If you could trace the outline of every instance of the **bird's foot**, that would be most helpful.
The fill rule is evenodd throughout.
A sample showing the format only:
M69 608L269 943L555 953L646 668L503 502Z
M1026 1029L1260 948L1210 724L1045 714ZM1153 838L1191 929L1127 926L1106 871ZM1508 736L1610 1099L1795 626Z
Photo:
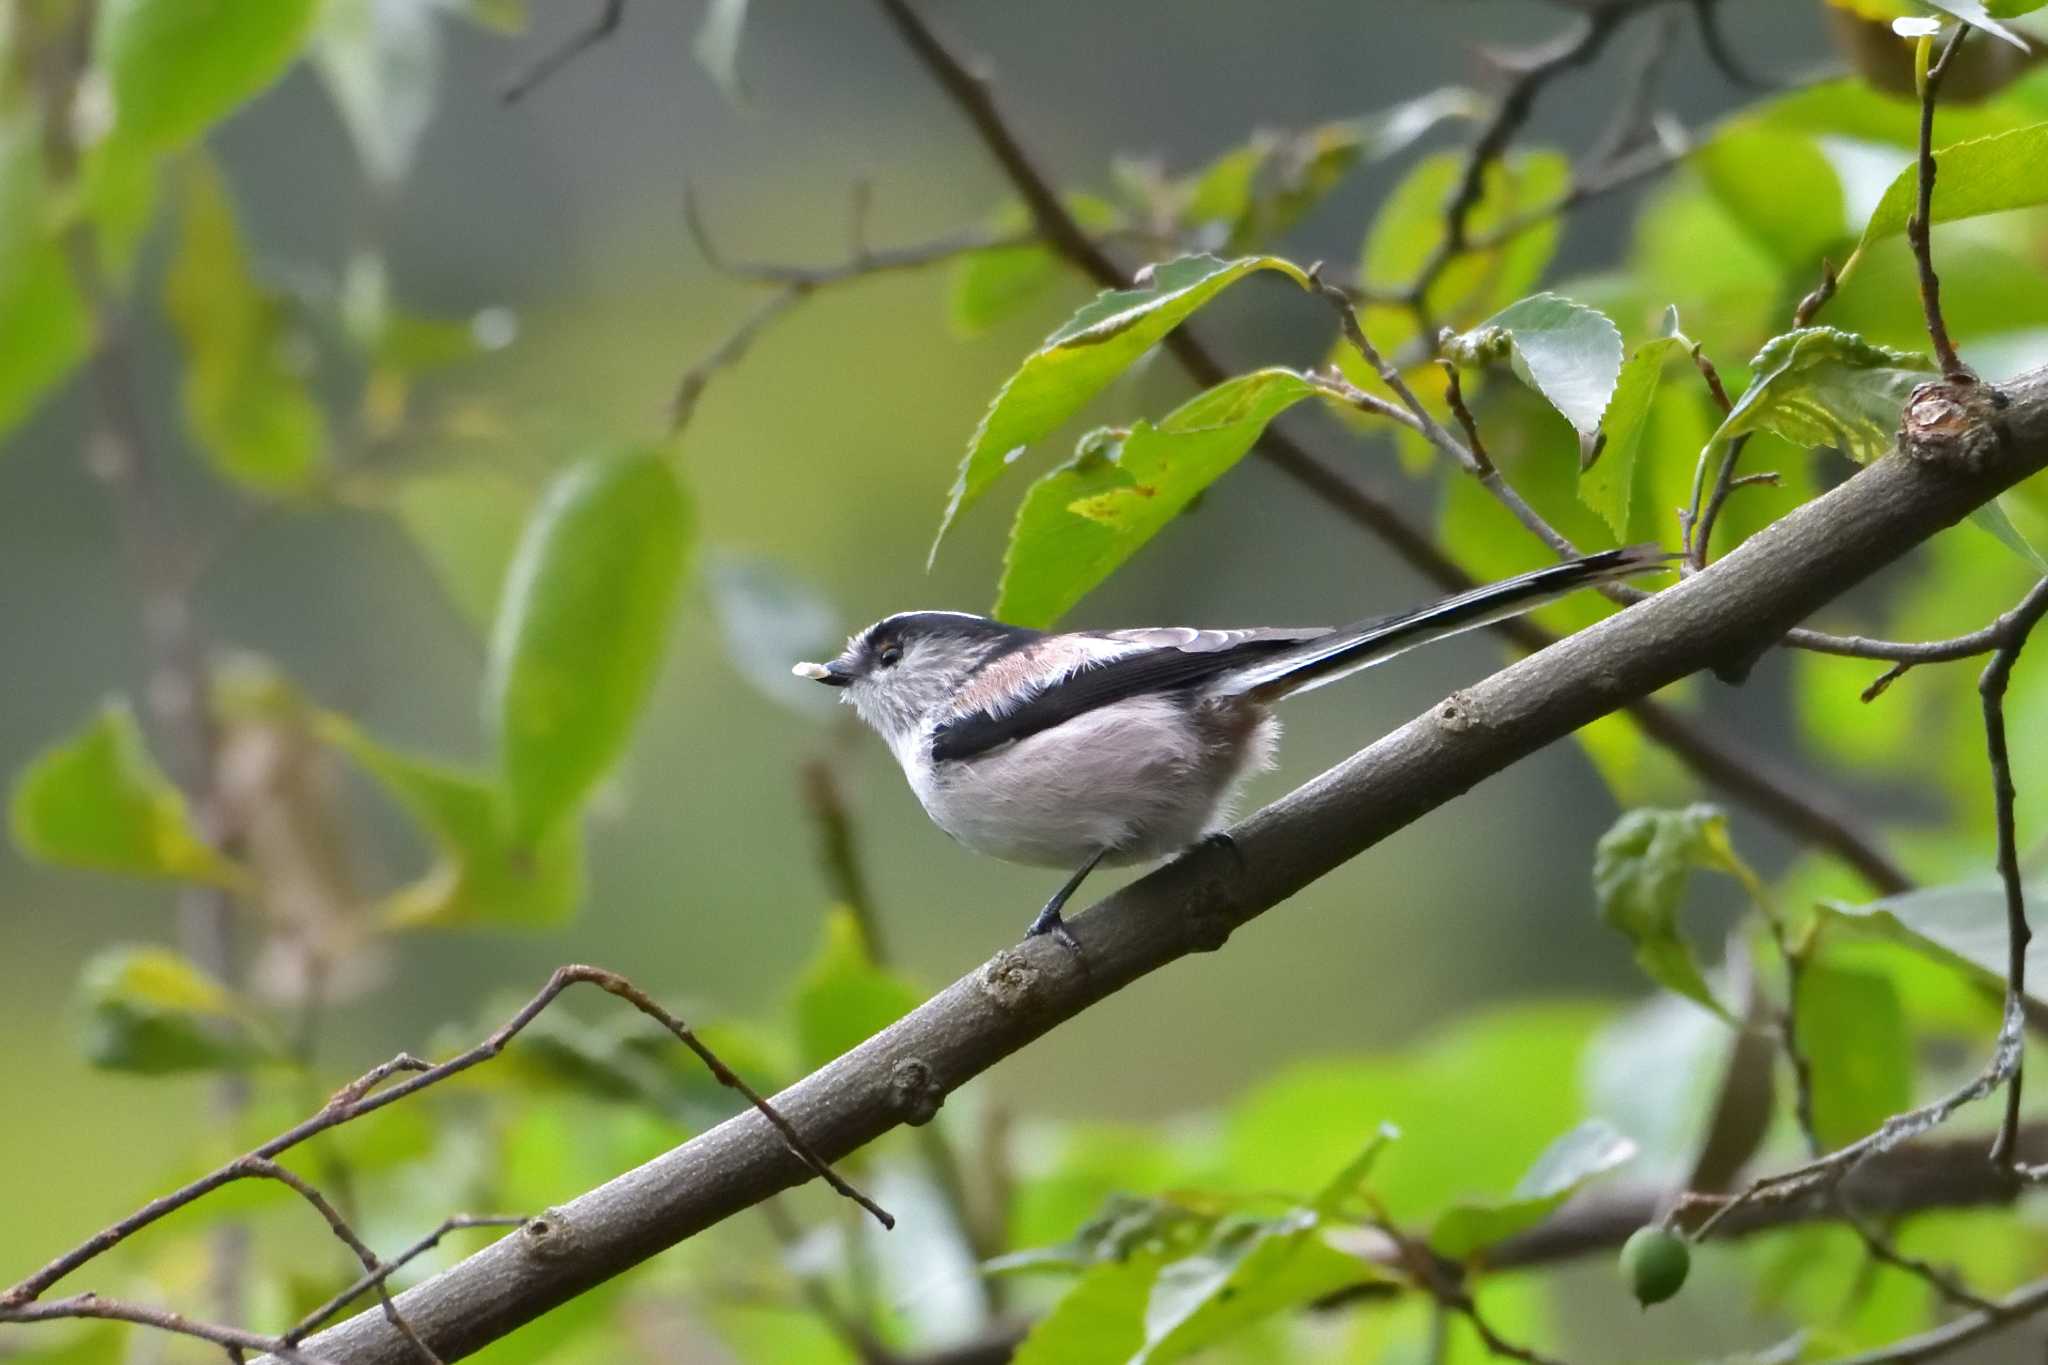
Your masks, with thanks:
M1061 917L1061 905L1055 902L1046 905L1033 920L1026 933L1026 938L1050 935L1065 948L1078 954L1081 950L1081 946Z

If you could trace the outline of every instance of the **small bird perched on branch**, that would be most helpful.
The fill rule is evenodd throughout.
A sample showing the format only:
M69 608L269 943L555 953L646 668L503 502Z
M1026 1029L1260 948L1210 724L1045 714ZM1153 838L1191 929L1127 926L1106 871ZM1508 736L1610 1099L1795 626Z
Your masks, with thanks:
M842 655L827 663L798 663L794 673L843 690L863 720L886 740L933 823L970 849L1012 862L1075 869L1028 927L1078 950L1060 910L1094 867L1154 860L1219 834L1242 780L1270 763L1280 731L1269 706L1426 643L1526 612L1572 591L1663 568L1672 557L1654 546L1633 546L1586 556L1465 592L1421 608L1338 628L1148 629L1050 634L964 613L919 610L889 616L852 637Z

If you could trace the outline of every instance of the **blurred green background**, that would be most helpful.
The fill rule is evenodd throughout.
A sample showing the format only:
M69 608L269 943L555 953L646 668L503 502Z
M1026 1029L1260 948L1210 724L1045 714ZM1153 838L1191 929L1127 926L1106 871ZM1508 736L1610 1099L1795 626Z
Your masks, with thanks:
M913 242L990 220L1006 188L951 107L867 7L756 3L741 52L744 100L729 102L689 57L699 7L638 3L620 31L513 108L494 95L505 73L585 20L586 5L546 4L516 42L455 22L441 25L445 71L415 167L388 203L368 189L325 92L301 65L212 138L252 252L270 281L328 293L358 249L383 249L393 298L425 314L510 310L512 343L431 379L477 413L477 448L528 478L606 441L657 435L675 382L759 297L709 269L683 225L687 186L724 253L737 260L829 263L845 256L855 184L870 186L869 242ZM1057 877L979 860L931 829L879 743L767 697L739 669L697 572L656 697L592 824L590 896L575 922L551 933L425 932L409 937L373 989L332 1009L322 1051L337 1074L413 1048L570 960L618 967L696 1020L773 1013L815 945L827 903L798 789L804 760L840 752L883 931L901 969L928 984L950 980L1012 941ZM1207 955L1137 983L976 1083L971 1102L1032 1117L1156 1118L1219 1103L1282 1065L1330 1052L1394 1046L1501 1002L1642 991L1625 942L1597 924L1588 883L1589 851L1618 808L1578 747L1556 746L1377 848ZM844 632L905 607L988 608L1008 520L994 504L974 510L927 574L923 557L964 439L1016 361L1087 292L1073 282L990 335L958 340L948 330L943 269L865 281L811 299L712 382L683 441L704 556L768 560L825 591ZM1472 44L1525 42L1556 27L1547 4L1333 1L1276 5L935 4L932 17L996 63L1001 102L1062 185L1104 190L1115 157L1145 155L1186 170L1257 128L1309 126L1483 75ZM318 700L400 747L470 761L485 751L475 700L483 653L477 632L394 521L372 510L257 513L194 473L176 397L180 361L151 303L141 314L143 396L195 541L214 548L197 600L216 641L267 656ZM159 1190L160 1166L205 1134L206 1084L95 1073L76 1056L71 998L79 963L108 941L170 939L169 895L159 889L29 865L0 849L0 1049L12 1104L0 1141L0 1280ZM75 379L10 436L0 456L0 771L12 772L111 693L142 687L141 629L106 499L81 467L84 386ZM1070 617L1072 625L1330 623L1410 605L1431 593L1408 569L1255 460ZM1250 803L1273 799L1498 663L1498 646L1469 636L1292 705L1280 766L1252 785ZM1306 296L1244 289L1204 317L1234 365L1315 362L1327 343L1328 315ZM1404 169L1371 165L1315 210L1284 246L1294 260L1352 260L1364 221ZM1790 73L1828 56L1810 7L1733 4L1729 37L1758 68ZM1527 139L1583 147L1602 125L1623 46L1539 106ZM1762 747L1790 734L1785 663L1771 659L1742 693L1709 686L1702 707ZM1641 195L1629 191L1572 217L1553 276L1609 266L1624 250ZM1399 477L1388 442L1307 413L1289 420L1426 517L1436 490ZM1668 66L1658 101L1695 125L1748 100L1704 60L1689 29ZM365 885L417 870L422 852L391 816L352 790L360 820L347 856ZM1164 412L1187 388L1164 364L1143 370L1096 405L1105 420ZM1788 850L1737 812L1740 842L1773 868ZM1915 797L1871 783L1860 792L1883 809L1913 812ZM377 458L397 463L438 454L402 440ZM143 280L162 270L162 231L144 248Z

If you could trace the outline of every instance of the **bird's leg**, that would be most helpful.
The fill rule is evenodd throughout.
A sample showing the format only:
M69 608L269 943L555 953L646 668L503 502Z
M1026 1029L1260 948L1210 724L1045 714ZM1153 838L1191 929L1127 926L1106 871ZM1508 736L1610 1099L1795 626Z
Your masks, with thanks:
M1078 953L1081 947L1063 921L1061 915L1062 908L1092 870L1097 866L1108 850L1106 848L1098 851L1068 879L1048 901L1028 927L1026 938L1050 934L1065 947Z

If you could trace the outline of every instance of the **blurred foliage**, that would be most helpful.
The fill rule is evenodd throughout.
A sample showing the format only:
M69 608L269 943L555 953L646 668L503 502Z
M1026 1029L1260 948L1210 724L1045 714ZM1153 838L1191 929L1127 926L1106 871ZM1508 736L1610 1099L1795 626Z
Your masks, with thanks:
M1478 1361L1501 1340L1658 1359L1757 1351L1796 1334L1795 1359L1820 1360L1922 1331L1951 1313L1932 1285L1836 1224L1698 1244L1639 1232L1619 1278L1496 1267L1489 1254L1585 1199L1679 1191L1731 1118L1746 1035L1770 1035L1750 1146L1761 1169L1850 1142L1969 1075L1997 1023L2006 949L2002 888L1986 879L1993 818L1969 669L1926 666L1864 704L1877 664L1800 654L1788 681L1799 746L1855 791L1910 790L1918 810L1876 802L1926 888L1869 901L1836 868L1748 853L1693 779L1620 717L1587 727L1580 741L1622 812L1598 847L1555 854L1586 865L1585 911L1619 931L1654 996L1499 1003L1396 1049L1275 1059L1266 1077L1211 1111L1118 1124L1003 1116L960 1098L919 1136L892 1135L854 1163L907 1219L887 1238L809 1195L584 1295L484 1353L491 1361L854 1360L847 1313L898 1359L1027 1322L1017 1361ZM511 314L438 312L393 277L373 226L331 280L279 272L210 148L222 123L303 63L318 75L380 218L396 204L442 106L446 24L519 32L524 7L497 0L25 0L0 16L0 434L20 426L90 358L117 363L134 320L167 323L192 456L168 480L219 521L365 513L416 554L485 648L477 735L435 737L468 760L420 755L353 715L344 689L258 660L196 699L217 747L254 768L254 819L173 783L128 699L116 698L13 775L12 838L36 862L225 894L254 968L229 980L167 944L104 946L81 965L74 1015L84 1065L139 1076L233 1073L240 1096L208 1133L163 1156L164 1189L293 1124L343 1081L316 1050L318 1019L374 993L400 934L513 934L572 923L585 906L588 826L620 779L699 564L736 670L811 733L818 700L781 670L844 629L819 588L696 515L692 486L721 476L681 432L577 430L574 418L518 419L472 366L520 340ZM1075 454L1020 490L996 610L1029 626L1056 623L1205 503L1225 503L1266 427L1307 399L1374 435L1386 426L1350 399L1393 390L1328 324L1298 347L1336 370L1260 365L1168 407L1135 381L1176 326L1309 273L1287 253L1296 232L1383 166L1391 184L1353 233L1363 328L1439 421L1451 361L1502 477L1582 547L1675 539L1672 511L1737 440L1765 482L1735 490L1713 549L1721 554L1882 452L1929 363L1905 226L1914 188L1911 44L1887 25L1937 12L1986 25L2027 15L2029 0L1830 3L1854 75L1758 98L1703 129L1646 197L1608 271L1556 279L1563 220L1585 171L1561 150L1515 144L1480 166L1455 231L1445 207L1467 174L1466 153L1425 144L1490 115L1489 98L1451 86L1364 115L1251 136L1186 169L1120 162L1112 196L1061 189L1076 224L1155 260L1130 288L1101 293L1020 357L966 443L938 537L1017 465L1073 437ZM293 1154L387 1253L459 1210L541 1211L735 1113L734 1097L643 1016L582 1003L548 1010L491 1064ZM1964 105L1941 108L1936 238L1949 320L1966 354L1995 376L2048 358L2048 69L1980 37ZM880 951L869 905L828 907L805 966L759 1009L696 1023L701 1038L763 1092L798 1079L915 1010L930 986ZM241 1298L266 1331L293 1320L341 1284L338 1250L286 1191L241 1181L112 1258L137 1297L182 1304L205 1294L211 1228L235 1220L255 1239ZM1976 532L1941 537L1881 587L1829 610L1826 626L1919 639L1977 628L2026 589L2048 526L2048 475L2013 491ZM1014 204L988 215L993 244L953 261L952 329L1007 339L1072 277ZM2029 1209L1932 1211L1883 1229L1898 1247L1994 1297L2048 1269L2048 1239ZM1425 481L1441 547L1482 579L1540 565L1548 554L1479 484L1403 428L1386 467ZM0 1359L90 1365L158 1349L115 1323L0 1329ZM735 99L748 4L712 0L693 46L698 63ZM2048 743L2048 671L2022 666L2007 708L2023 767ZM331 855L360 820L400 825L420 866L363 869ZM475 1045L520 1007L510 996L436 1038L437 1056ZM1791 326L1826 257L1844 262L1824 325ZM66 1230L5 1227L0 1248L23 1262L59 1252ZM395 1277L403 1286L500 1234L466 1229ZM1586 594L1538 614L1564 632L1614 610ZM285 760L362 785L369 814ZM1723 413L1694 362L1717 369L1733 401ZM2030 952L2034 996L2048 978L2048 937ZM1640 1329L1619 1315L1677 1291Z

